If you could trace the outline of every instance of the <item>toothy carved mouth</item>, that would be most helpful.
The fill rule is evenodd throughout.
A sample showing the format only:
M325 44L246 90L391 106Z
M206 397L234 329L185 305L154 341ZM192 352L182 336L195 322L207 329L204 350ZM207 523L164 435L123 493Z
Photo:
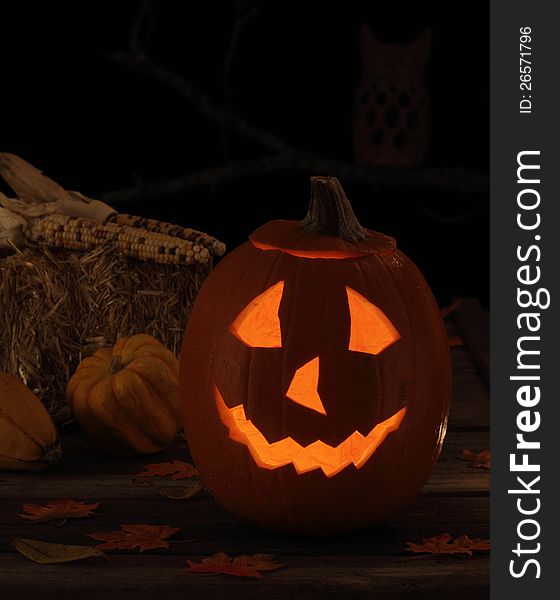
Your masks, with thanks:
M243 405L238 405L230 408L226 405L218 388L214 386L217 407L222 423L229 429L229 438L246 446L256 464L264 469L275 469L292 463L299 475L320 468L327 477L332 477L351 464L360 469L375 452L389 434L399 428L407 410L405 407L387 419L377 425L365 436L356 431L335 447L318 440L307 446L302 446L292 438L288 437L270 444L256 426L246 417Z

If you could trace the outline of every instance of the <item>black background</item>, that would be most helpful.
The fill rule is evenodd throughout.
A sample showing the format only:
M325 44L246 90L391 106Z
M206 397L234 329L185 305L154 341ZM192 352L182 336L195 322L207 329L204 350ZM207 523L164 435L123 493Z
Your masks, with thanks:
M142 1L110 2L14 2L0 7L0 47L2 60L0 102L2 109L0 150L17 153L66 187L93 196L134 184L137 177L145 181L160 180L266 153L264 149L232 134L228 136L229 157L224 155L220 126L202 117L186 99L154 82L122 68L106 55L129 49L130 32ZM264 1L244 28L233 59L231 78L233 112L301 149L352 162L352 102L362 72L357 30L365 22L385 42L408 43L428 25L433 31L433 46L426 77L434 111L428 165L437 167L456 166L487 172L489 160L489 24L487 3L460 5L454 3L302 2ZM477 296L487 307L489 294L489 216L487 194L474 196L439 190L378 190L341 180L363 225L393 236L424 273L441 305L456 296ZM170 220L214 234L233 248L260 224L275 218L303 218L309 197L309 173L283 172L194 189L159 202L147 201L125 207L128 212ZM205 90L216 103L223 104L223 65L235 15L235 2L154 2L142 29L141 41L147 54Z

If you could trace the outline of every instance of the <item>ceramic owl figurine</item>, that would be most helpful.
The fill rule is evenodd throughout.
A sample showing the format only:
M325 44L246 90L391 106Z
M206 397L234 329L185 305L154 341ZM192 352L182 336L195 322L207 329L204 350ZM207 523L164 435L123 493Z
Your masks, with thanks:
M413 167L423 164L428 146L430 130L430 102L424 79L425 69L431 47L431 31L426 30L407 46L386 44L376 39L365 24L360 31L360 41L363 69L362 78L355 97L354 136L355 159L358 163L376 166Z

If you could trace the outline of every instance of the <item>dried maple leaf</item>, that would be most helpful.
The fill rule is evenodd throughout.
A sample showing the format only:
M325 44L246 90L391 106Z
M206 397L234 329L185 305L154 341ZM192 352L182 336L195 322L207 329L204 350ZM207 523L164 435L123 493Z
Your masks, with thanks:
M409 541L405 542L408 546L408 550L417 553L426 553L441 554L450 553L450 550L453 550L448 543L452 540L452 536L448 534L441 534L428 538L423 538L422 543L418 544Z
M417 544L409 541L406 542L409 550L415 553L446 554L465 554L472 557L472 550L490 550L490 541L486 539L476 538L472 540L467 535L462 535L452 541L452 536L446 532L432 537L423 539L421 544Z
M490 450L484 450L478 453L474 453L467 449L463 449L461 459L470 462L472 467L479 468L490 469Z
M120 525L121 530L104 533L96 533L88 534L88 536L94 539L105 543L95 546L101 550L130 550L138 548L140 552L151 549L162 548L168 548L169 544L165 539L178 532L180 528L176 528L164 525L129 524L127 525Z
M274 562L275 556L268 554L240 555L236 557L232 557L223 552L219 552L211 556L203 559L201 563L196 563L187 559L188 569L190 572L208 574L223 574L240 577L252 577L261 578L260 571L274 570L284 566L282 563Z
M196 479L192 479L180 487L173 485L163 486L150 479L146 479L144 482L152 487L163 497L175 500L188 500L195 496L204 489L201 480L197 478Z
M449 347L459 347L464 345L464 343L463 339L459 336L454 336L450 338L449 339Z
M146 470L139 473L137 477L163 477L170 476L174 480L189 478L199 474L197 470L193 465L182 461L175 460L171 462L165 462L146 465L142 468Z
M467 548L472 550L490 551L490 539L475 538L471 540L467 535L461 535L452 542L452 544L462 548Z
M45 522L55 520L62 520L62 524L69 518L83 518L91 516L94 510L100 506L99 502L88 504L80 501L76 501L68 499L49 501L44 505L28 503L21 505L26 514L18 515L23 518L38 522Z
M41 542L43 541L21 538L16 538L12 540L12 545L23 555L34 562L42 564L56 564L70 562L98 556L105 557L107 556L98 548L90 546L80 546Z

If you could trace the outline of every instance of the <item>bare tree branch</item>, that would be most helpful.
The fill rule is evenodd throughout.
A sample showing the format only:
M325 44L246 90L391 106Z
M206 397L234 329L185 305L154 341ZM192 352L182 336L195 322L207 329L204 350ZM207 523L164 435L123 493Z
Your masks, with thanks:
M451 215L445 215L438 212L421 203L418 206L420 210L433 220L439 223L447 225L458 223L466 220L488 209L488 202L483 202L477 204L470 208L459 212L459 213Z
M208 169L163 181L141 184L131 188L107 192L103 197L106 201L117 204L176 195L188 190L246 176L272 173L290 169L316 174L336 176L344 180L368 184L373 187L412 188L434 188L469 194L489 194L489 176L485 173L468 170L462 167L397 169L365 166L304 152L293 147L277 136L249 123L244 119L215 104L201 89L172 71L156 63L143 54L135 55L123 53L111 57L116 62L138 73L148 77L174 90L189 100L203 116L234 131L239 135L272 152L269 156L233 162L229 165Z
M141 44L142 31L149 19L149 17L153 17L153 11L152 0L142 0L140 7L132 26L129 41L130 49L132 53L136 54L142 51L142 42ZM149 34L153 33L150 26Z
M189 190L212 185L248 176L263 175L289 170L295 170L313 174L322 174L336 176L346 182L364 183L374 188L386 187L399 188L435 188L461 192L467 194L486 194L488 190L488 178L486 174L467 171L460 167L445 169L426 168L405 170L362 166L317 156L299 154L301 155L276 155L234 162L228 165L204 170L159 182L148 182L128 188L107 192L101 198L110 204L119 205L136 202L146 199L158 199L179 195Z
M228 115L224 109L215 105L205 93L193 84L167 68L159 65L143 54L135 55L121 53L108 57L118 63L138 73L151 78L172 89L188 99L199 111L203 115L209 119L219 123L226 123L228 127L247 139L252 141L259 145L264 147L276 154L291 154L293 149L279 138L249 123L237 115Z
M270 173L292 167L293 160L289 157L279 155L234 162L227 165L204 170L159 182L143 182L132 187L108 192L101 196L110 204L121 205L145 199L158 199L181 194L190 189L214 185L223 181L227 181L246 176Z
M252 18L257 14L259 7L255 0L234 0L235 10L235 16L228 46L224 58L222 77L222 84L224 104L224 110L229 120L233 111L232 107L233 103L232 71L235 55L243 29ZM228 138L228 129L227 122L223 121L221 128L221 139L224 158L229 162L230 156Z

